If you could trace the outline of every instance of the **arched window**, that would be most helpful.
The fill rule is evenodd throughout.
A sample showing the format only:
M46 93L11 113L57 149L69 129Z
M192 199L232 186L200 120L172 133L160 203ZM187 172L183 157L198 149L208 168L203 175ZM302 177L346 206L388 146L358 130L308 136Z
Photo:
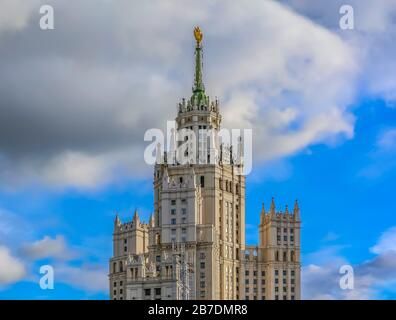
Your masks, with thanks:
M119 263L119 268L120 270L118 271L123 272L123 263L121 260Z
M291 261L294 262L295 258L295 256L294 251L291 251Z
M287 252L285 252L287 251L283 252L283 261L287 261Z
M275 260L278 261L279 261L279 253L277 250L275 253Z
M114 262L113 265L113 271L115 274L116 270L116 262Z

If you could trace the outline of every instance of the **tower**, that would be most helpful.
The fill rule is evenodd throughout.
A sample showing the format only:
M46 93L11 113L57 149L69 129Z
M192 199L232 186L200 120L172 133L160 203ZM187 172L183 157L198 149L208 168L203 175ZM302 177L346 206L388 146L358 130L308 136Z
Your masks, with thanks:
M203 35L199 28L195 28L195 66L191 97L178 102L175 124L169 135L169 147L158 145L153 177L154 209L148 224L142 223L136 211L131 222L122 224L117 215L115 220L113 241L114 245L113 257L110 261L110 295L112 299L269 299L281 298L274 281L284 281L275 272L283 274L284 270L290 271L289 291L284 295L288 299L299 298L299 238L300 226L299 209L297 203L292 215L286 210L285 214L276 213L274 199L268 215L263 207L260 218L259 246L245 246L245 178L243 174L243 138L238 136L236 146L229 145L231 140L221 134L220 127L222 120L217 99L213 100L206 94L203 78ZM276 260L285 253L287 260ZM289 238L282 240L286 232Z

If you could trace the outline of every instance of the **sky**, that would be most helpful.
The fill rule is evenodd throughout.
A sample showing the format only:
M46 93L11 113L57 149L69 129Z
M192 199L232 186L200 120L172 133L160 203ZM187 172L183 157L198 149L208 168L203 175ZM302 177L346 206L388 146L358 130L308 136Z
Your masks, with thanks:
M393 200L396 174L396 51L396 3L391 0L349 0L354 12L354 29L343 30L340 26L340 9L344 1L307 0L261 1L133 1L83 0L78 2L46 0L0 0L0 299L108 299L107 262L111 255L113 219L117 211L123 221L131 220L136 208L142 219L147 219L153 209L152 178L153 168L144 162L144 133L151 128L165 128L166 122L176 117L176 106L181 97L190 97L193 78L193 27L199 24L204 34L204 81L208 95L219 98L224 127L253 129L253 169L246 180L246 231L248 244L257 243L257 228L262 202L268 207L273 196L279 211L299 200L302 219L302 298L307 299L396 299L396 204ZM40 30L40 7L43 3L54 7L54 30ZM44 265L54 266L54 290L44 290L39 286L40 268ZM341 290L339 268L348 264L354 269L354 290Z

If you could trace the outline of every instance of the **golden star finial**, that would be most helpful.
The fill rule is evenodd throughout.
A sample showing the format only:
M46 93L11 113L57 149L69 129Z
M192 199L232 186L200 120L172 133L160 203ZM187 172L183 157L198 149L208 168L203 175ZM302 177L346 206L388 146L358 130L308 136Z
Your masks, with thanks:
M199 27L195 27L194 30L194 36L198 45L202 42L203 37L203 33L201 31Z

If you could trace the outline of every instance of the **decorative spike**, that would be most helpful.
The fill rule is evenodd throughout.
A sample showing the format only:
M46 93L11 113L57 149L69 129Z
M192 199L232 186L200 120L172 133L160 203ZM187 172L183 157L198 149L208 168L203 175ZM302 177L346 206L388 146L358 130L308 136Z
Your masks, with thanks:
M154 227L154 216L155 215L151 214L149 220L149 225L150 227Z
M285 210L285 214L289 214L288 205L286 205Z
M133 221L136 222L140 222L140 220L137 209L135 209L134 216L133 217Z
M114 227L115 229L119 227L121 225L121 221L117 212L116 215L114 222Z
M296 220L299 220L300 218L300 209L298 204L298 200L296 198L293 212L294 216L295 221Z
M274 198L273 196L272 198L270 210L270 214L273 215L277 214L276 213L276 208Z
M260 224L263 224L265 219L266 212L265 211L265 206L263 202L262 204L262 208L260 218Z

